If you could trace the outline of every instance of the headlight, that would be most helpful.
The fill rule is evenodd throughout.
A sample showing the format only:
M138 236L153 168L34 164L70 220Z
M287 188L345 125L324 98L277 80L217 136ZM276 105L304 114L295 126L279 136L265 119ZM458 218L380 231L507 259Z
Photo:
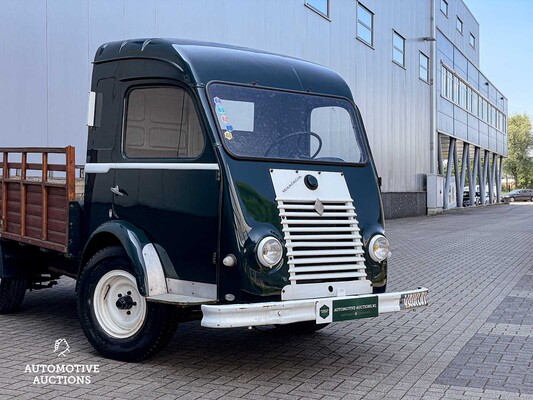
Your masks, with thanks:
M279 240L271 236L269 236L262 239L259 243L257 247L257 257L259 261L263 266L271 268L280 262L283 254L283 249L281 244Z
M368 248L369 254L372 259L377 262L381 262L387 258L389 254L390 245L387 239L382 235L378 234L378 235L373 236L369 243Z

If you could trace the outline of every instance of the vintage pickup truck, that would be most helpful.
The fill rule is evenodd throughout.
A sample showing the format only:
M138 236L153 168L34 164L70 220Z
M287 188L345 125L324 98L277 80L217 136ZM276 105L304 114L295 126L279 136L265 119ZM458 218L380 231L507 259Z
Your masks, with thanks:
M294 333L314 332L332 322L362 318L427 305L427 288L385 294L389 243L384 235L384 223L378 178L361 117L346 83L331 69L293 58L219 44L167 39L143 39L103 44L96 52L89 98L87 155L83 179L76 178L74 148L0 148L0 313L18 310L26 291L51 287L61 275L76 279L79 318L85 335L96 350L107 357L138 362L162 349L172 337L179 322L200 319L203 327L215 328L270 326Z

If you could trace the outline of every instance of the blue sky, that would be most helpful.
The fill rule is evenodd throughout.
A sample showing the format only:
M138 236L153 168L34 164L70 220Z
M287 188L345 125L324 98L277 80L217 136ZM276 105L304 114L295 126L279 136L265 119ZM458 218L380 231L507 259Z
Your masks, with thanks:
M480 24L480 37L478 42L480 47L480 68L490 80L509 100L509 114L525 112L533 117L533 0L463 0Z

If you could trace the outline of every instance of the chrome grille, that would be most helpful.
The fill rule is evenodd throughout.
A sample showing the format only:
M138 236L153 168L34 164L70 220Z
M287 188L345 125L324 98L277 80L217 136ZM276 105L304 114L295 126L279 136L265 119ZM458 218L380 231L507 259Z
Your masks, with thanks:
M315 209L315 200L278 200L278 207L281 219L286 245L291 284L332 282L362 280L366 279L364 252L358 225L357 216L351 199L329 201L320 199L325 211L320 215Z

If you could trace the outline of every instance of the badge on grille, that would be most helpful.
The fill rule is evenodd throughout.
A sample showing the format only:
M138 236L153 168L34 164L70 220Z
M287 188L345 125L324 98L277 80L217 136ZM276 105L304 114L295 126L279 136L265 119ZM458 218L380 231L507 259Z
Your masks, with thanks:
M325 209L323 204L321 203L319 199L317 199L314 205L314 208L317 213L321 216L323 215Z

